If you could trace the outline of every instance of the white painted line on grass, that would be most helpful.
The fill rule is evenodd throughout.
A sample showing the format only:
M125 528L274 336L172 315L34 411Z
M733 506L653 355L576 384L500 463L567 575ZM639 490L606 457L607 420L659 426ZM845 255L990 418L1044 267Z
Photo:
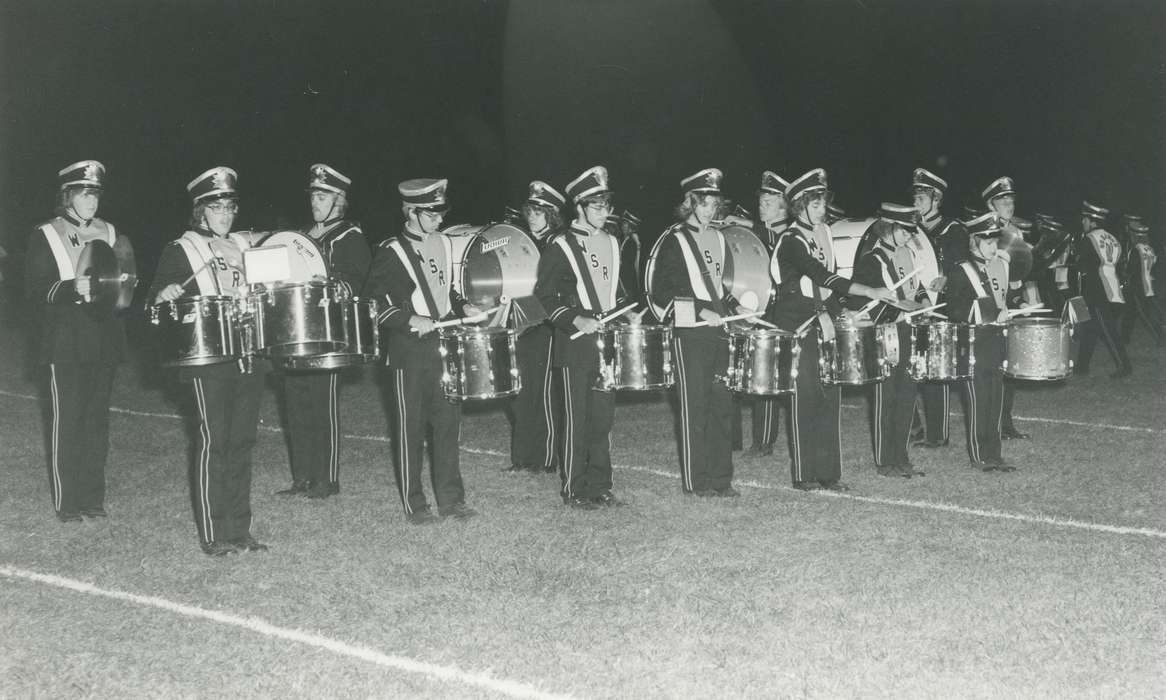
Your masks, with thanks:
M570 697L542 691L530 685L478 672L466 671L454 667L423 662L403 656L386 654L370 648L350 644L317 634L278 626L259 618L242 616L180 603L163 598L107 589L85 582L60 576L0 565L0 575L14 579L20 579L169 612L187 617L245 629L266 636L307 645L339 655L353 658L391 669L424 676L431 679L473 686L515 698L557 699Z
M1014 415L1014 420L1042 423L1067 425L1105 430L1112 430L1150 434L1160 434L1166 432L1160 429L1116 424L1095 423L1063 419ZM855 410L866 410L865 406L843 403L844 408ZM963 413L954 411L949 415L953 418L963 419Z
M821 490L805 492L786 486L748 480L735 480L734 485L763 490L786 491L813 496L847 499L875 504L939 511L992 519L1010 520L1114 534L1143 536L1162 539L1166 539L1166 531L1149 528L1126 527L1051 516L1033 515L988 509L973 508L942 502L877 497ZM1102 429L1112 429L1152 433L1164 432L1154 429L1089 423L1052 419L1026 419ZM679 478L679 473L643 466L613 464L615 468L669 478ZM506 458L509 454L496 450L463 446L459 450L471 454ZM175 414L150 413L112 407L111 411L131 415L177 419L182 417ZM390 437L352 434L344 434L343 438L348 439L381 442L390 442ZM32 399L36 397L0 390L0 394L21 398ZM283 433L281 428L262 425L260 429L274 433Z

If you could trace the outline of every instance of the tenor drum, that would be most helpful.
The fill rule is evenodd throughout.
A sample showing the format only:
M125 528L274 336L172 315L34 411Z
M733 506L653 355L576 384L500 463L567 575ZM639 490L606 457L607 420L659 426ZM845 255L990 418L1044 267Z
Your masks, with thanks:
M484 328L463 327L440 332L439 340L439 351L443 364L442 382L447 398L460 400L471 399L490 399L516 395L521 390L521 379L518 372L516 345L517 332L511 329L492 327Z
M341 350L346 346L342 291L330 283L317 281L300 283L282 283L260 288L248 294L246 309L254 318L256 352L275 358L314 356Z
M1005 374L1011 378L1040 381L1054 381L1064 379L1072 372L1071 348L1072 328L1058 319L1036 318L1015 318L1010 321L1005 331L1006 347Z
M883 332L871 322L836 323L834 340L819 340L820 359L819 366L822 383L857 386L885 380L890 372Z
M911 328L910 369L912 376L918 381L945 381L971 378L974 369L975 359L972 349L975 341L976 328L967 324L944 321L926 321L913 323Z
M234 360L242 353L236 299L224 296L197 296L157 304L149 308L150 323L157 329L161 348L162 365L169 367L210 365Z
M514 299L532 295L537 275L537 269L540 255L537 246L521 229L509 224L494 224L477 233L466 247L460 270L461 293L469 302L482 308L492 308L499 304L503 296Z
M600 374L596 388L603 391L622 390L652 390L668 388L674 384L671 354L671 329L665 326L651 325L618 325L604 328L598 335L597 341L600 351Z
M777 329L762 328L731 332L729 336L729 364L725 378L725 385L732 391L756 395L790 394L794 392L800 348L799 338L793 333Z
M379 326L376 321L378 307L375 300L364 300L353 298L342 302L346 346L341 350L314 356L291 356L282 359L281 364L286 369L336 369L376 361L380 355L380 343Z

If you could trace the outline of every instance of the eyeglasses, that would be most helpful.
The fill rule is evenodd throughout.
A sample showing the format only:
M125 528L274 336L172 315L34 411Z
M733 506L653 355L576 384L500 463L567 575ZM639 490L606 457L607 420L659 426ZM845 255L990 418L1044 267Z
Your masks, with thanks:
M586 206L593 211L599 212L604 211L612 211L614 208L612 203L608 202L593 202L586 205Z
M418 211L422 215L426 216L429 220L441 219L445 217L445 212L437 210L430 210L422 209Z
M234 202L216 202L206 206L206 208L216 214L236 213L238 210L238 204Z

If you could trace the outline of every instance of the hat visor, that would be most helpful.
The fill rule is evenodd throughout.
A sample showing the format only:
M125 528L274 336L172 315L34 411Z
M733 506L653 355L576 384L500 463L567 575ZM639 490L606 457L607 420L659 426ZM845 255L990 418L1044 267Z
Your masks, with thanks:
M228 192L214 192L201 195L194 199L195 203L200 203L221 200L238 200L239 198L237 191L230 191Z
M340 194L345 192L342 189L328 185L318 184L312 184L304 190L308 192L322 191Z
M60 189L64 190L70 187L78 187L88 189L104 190L104 185L101 183L88 180L75 180L77 181L72 181L61 184Z

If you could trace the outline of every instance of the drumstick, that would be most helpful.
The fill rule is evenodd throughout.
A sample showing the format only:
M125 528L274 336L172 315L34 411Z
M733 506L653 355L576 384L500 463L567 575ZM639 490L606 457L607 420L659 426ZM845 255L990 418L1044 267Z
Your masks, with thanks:
M720 319L722 323L728 323L728 322L761 316L764 312L759 310L750 312L727 316ZM710 325L710 321L701 321L694 324L692 327L701 327Z
M795 330L794 334L797 336L801 336L818 317L816 313L800 325Z
M208 261L195 271L179 285L183 290L195 279L197 275L204 271L208 267L213 263L213 259Z
M889 291L894 291L904 284L913 277L921 272L921 268L915 268L906 274L897 282L888 288Z
M1042 306L1029 307L1021 309L1008 310L1008 318L1029 314L1051 313L1053 311L1041 305Z
M489 315L501 308L500 306L482 311L475 315L462 318L448 320L435 323L433 328L438 329L453 326L463 325L469 323L476 323L486 319Z
M638 306L638 303L632 303L620 309L612 312L597 319L596 320L601 324L605 323L626 313L637 306ZM570 336L571 341L577 339L583 335L585 335L584 331L580 330Z
M904 314L901 320L906 320L920 314L929 313L946 305L946 302L927 307L910 312Z
M775 329L779 327L778 326L763 319L758 318L753 320L753 323L766 327Z

